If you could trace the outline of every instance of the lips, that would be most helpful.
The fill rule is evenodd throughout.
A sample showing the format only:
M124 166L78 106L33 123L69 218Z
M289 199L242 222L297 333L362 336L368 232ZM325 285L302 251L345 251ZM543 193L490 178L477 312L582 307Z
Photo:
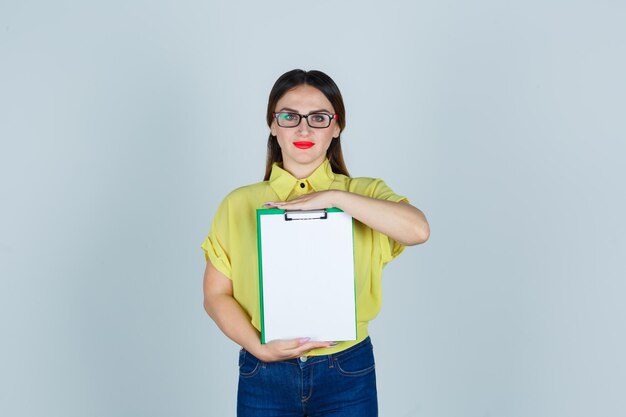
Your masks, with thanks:
M293 142L294 146L295 146L300 149L308 149L314 146L314 142L304 141Z

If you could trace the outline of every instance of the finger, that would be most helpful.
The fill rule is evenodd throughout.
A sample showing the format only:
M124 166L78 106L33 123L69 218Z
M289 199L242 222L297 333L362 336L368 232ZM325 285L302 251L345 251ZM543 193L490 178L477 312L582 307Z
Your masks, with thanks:
M290 351L299 350L299 348L307 343L311 340L309 337L303 337L295 339L287 340L276 340L272 342L278 348L283 351Z
M303 337L295 339L282 341L282 348L286 350L295 350L300 351L308 349L309 350L319 347L324 346L332 342L316 341L311 341L311 337Z
M263 206L270 207L279 207L290 206L294 204L295 203L289 202L267 202L263 204L265 205Z
M316 204L312 202L313 201L308 199L304 199L302 200L295 200L287 202L280 204L280 207L285 208L294 209L298 209L309 208Z
M290 203L285 203L279 204L276 206L284 209L288 208L289 209L297 209L297 208L302 206L303 205L299 202L294 203L292 202L288 202Z
M317 349L322 349L332 347L333 342L308 342L302 345L301 345L299 349L298 350L298 356L305 354L312 350Z
M276 202L276 204L285 205L290 205L295 204L308 200L308 197L307 199L305 195L304 197L300 197L289 201Z

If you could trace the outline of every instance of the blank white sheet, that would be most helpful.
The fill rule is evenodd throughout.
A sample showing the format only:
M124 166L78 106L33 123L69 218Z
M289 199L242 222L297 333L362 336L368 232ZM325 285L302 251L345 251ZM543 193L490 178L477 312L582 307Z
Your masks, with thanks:
M317 341L335 341L356 340L355 288L352 217L341 211L329 211L326 219L285 221L285 215L271 209L259 210L260 243L259 247L262 291L262 339L264 343L274 340L307 337Z

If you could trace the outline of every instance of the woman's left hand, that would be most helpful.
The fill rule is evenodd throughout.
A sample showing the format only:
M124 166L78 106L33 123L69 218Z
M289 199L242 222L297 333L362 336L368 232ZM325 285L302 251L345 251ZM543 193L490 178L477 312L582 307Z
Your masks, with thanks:
M334 190L328 190L307 194L299 197L293 200L285 202L266 202L264 206L273 207L285 210L309 210L322 209L334 207L333 200L333 195L338 191Z
M396 202L367 197L356 193L338 190L327 190L304 195L287 202L268 202L264 204L268 207L273 207L285 210L309 210L322 209L334 207L342 210L360 222L388 236L392 239L404 245L413 245L425 242L429 237L430 231L428 223L424 215L420 210L406 202Z

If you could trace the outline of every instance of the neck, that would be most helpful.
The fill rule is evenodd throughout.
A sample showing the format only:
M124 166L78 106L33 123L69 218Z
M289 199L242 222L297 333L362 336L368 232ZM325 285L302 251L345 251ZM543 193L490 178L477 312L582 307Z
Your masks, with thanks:
M324 162L324 158L320 161L314 161L309 164L304 165L302 164L294 163L291 161L283 161L283 169L290 173L293 176L298 179L303 179L308 177Z

